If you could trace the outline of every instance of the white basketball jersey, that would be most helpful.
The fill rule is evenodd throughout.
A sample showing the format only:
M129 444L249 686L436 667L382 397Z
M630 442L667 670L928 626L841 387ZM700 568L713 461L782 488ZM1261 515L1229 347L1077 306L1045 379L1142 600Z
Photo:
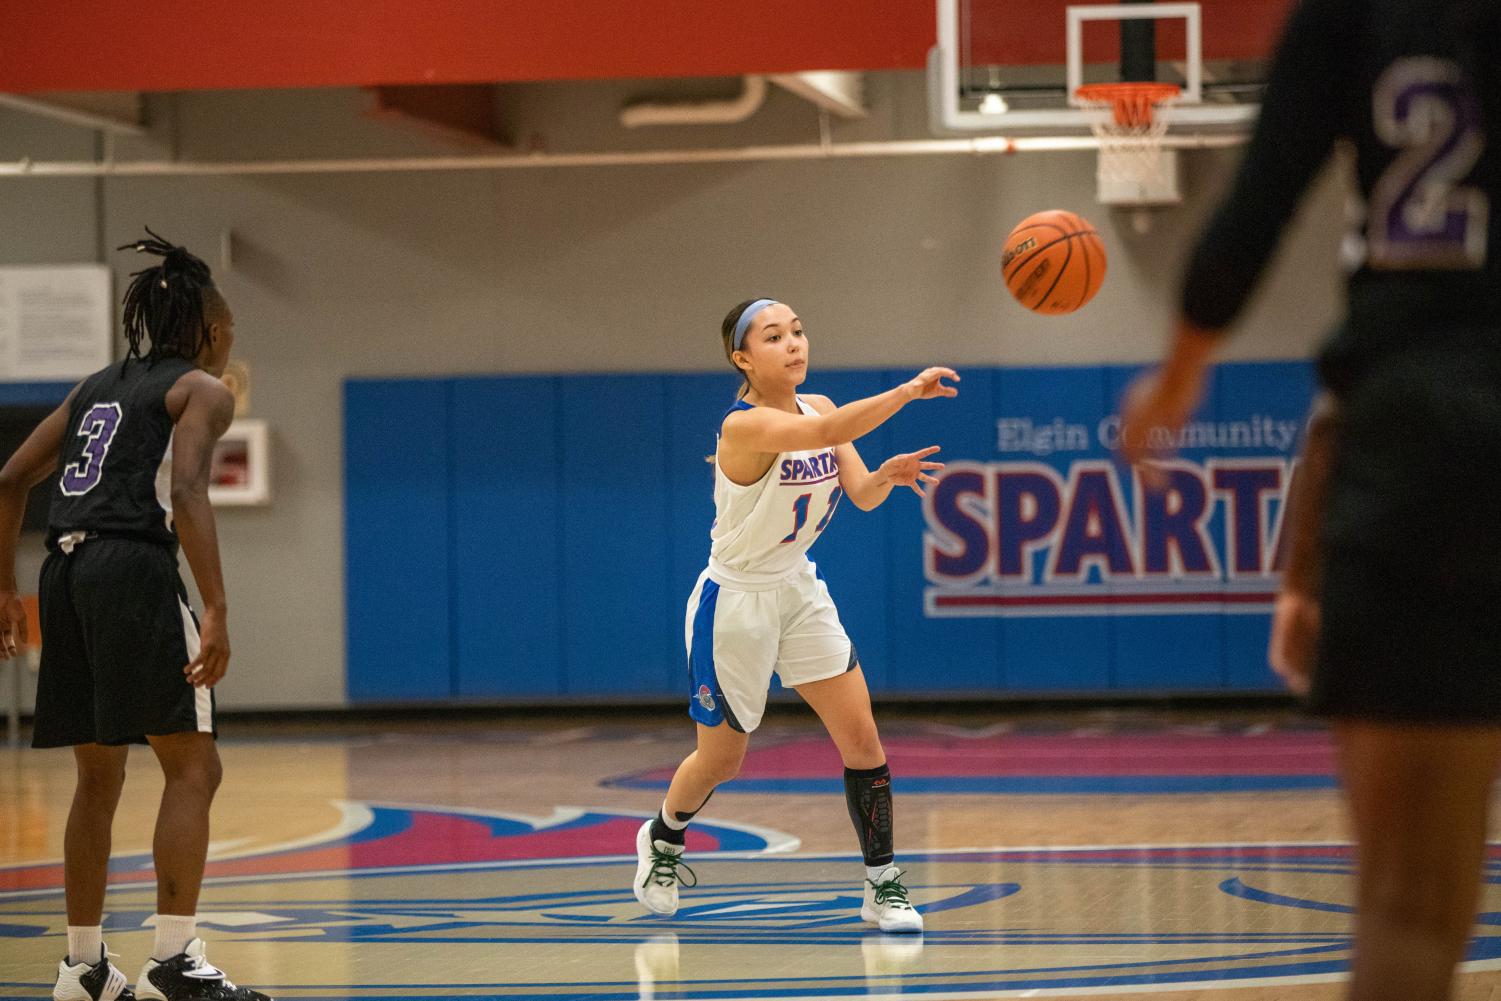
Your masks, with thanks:
M842 494L833 448L780 453L764 476L754 484L740 486L727 478L715 460L715 495L716 519L711 532L710 576L728 588L753 589L770 586L788 578L807 562L806 553L831 520ZM803 413L814 416L817 412L799 398L798 403ZM751 409L752 405L740 400L732 410Z

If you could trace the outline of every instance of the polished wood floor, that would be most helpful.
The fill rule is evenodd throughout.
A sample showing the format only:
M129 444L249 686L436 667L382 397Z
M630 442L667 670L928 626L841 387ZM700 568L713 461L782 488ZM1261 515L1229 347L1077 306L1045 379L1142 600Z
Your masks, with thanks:
M215 807L210 879L203 902L211 959L237 980L289 998L450 996L640 998L927 996L1074 996L1227 1001L1317 1001L1342 997L1337 966L1344 961L1350 886L1344 819L1337 791L1304 772L1286 788L1059 792L1048 789L1091 736L1157 735L1170 756L1175 735L1202 741L1291 726L1302 754L1322 738L1288 718L1126 712L920 717L882 713L896 778L899 855L909 860L914 899L930 911L921 941L879 936L849 919L861 872L843 798L830 784L789 778L820 740L815 721L800 713L774 710L752 748L790 751L748 763L747 792L726 786L704 811L705 831L728 856L690 850L700 885L683 891L684 912L671 921L648 920L629 897L631 835L662 794L654 782L692 747L688 721L623 711L616 717L227 724L221 746L226 778ZM0 751L0 999L47 997L64 942L58 862L73 782L67 751ZM134 750L117 824L106 940L132 978L150 945L150 840L161 780L147 749ZM986 791L993 767L927 762L904 791L901 753L969 747L1004 754L995 734L1021 734L1042 765L1029 791ZM1501 1001L1501 959L1487 953L1457 984L1460 1001ZM798 840L795 852L756 858L759 847L787 848L786 835ZM1483 910L1501 913L1501 887L1491 883Z

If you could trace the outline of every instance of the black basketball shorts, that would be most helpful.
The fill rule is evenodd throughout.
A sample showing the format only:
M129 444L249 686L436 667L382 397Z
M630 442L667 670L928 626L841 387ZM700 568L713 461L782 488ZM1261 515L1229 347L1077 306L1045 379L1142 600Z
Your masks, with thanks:
M198 650L198 623L190 608L173 548L136 539L90 538L77 544L71 553L52 552L43 564L39 591L42 643L33 743L38 748L94 743L113 745L146 742L145 737L187 732L216 732L213 692L189 684L183 670Z
M1501 724L1501 556L1501 381L1489 367L1451 355L1410 355L1371 373L1347 394L1324 529L1325 576L1323 588L1321 648L1308 708L1323 715L1414 723Z

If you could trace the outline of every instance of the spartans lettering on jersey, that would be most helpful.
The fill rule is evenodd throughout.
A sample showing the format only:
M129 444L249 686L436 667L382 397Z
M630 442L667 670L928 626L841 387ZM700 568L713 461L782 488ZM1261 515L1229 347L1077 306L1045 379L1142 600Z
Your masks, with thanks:
M929 614L1001 615L1062 614L1066 608L1118 614L1125 606L1144 614L1151 610L1183 614L1198 611L1218 613L1240 600L1248 611L1270 602L1283 558L1282 513L1294 463L1280 458L1166 462L1167 488L1158 494L1144 489L1135 473L1103 460L1079 460L1062 472L1039 462L950 463L924 504L927 527L923 548Z
M830 450L807 458L793 458L784 460L781 464L780 473L780 484L790 484L824 481L837 475L838 465L833 451Z

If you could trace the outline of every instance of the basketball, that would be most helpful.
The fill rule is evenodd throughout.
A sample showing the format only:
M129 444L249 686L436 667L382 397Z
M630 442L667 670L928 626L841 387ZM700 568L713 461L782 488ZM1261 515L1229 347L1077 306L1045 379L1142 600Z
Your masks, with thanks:
M1025 218L1010 232L1005 241L1001 264L1003 278L1011 294L1025 307L1042 314L1062 314L1074 312L1090 301L1100 289L1106 272L1106 257L1101 239L1093 226L1080 216L1065 210L1045 210Z

